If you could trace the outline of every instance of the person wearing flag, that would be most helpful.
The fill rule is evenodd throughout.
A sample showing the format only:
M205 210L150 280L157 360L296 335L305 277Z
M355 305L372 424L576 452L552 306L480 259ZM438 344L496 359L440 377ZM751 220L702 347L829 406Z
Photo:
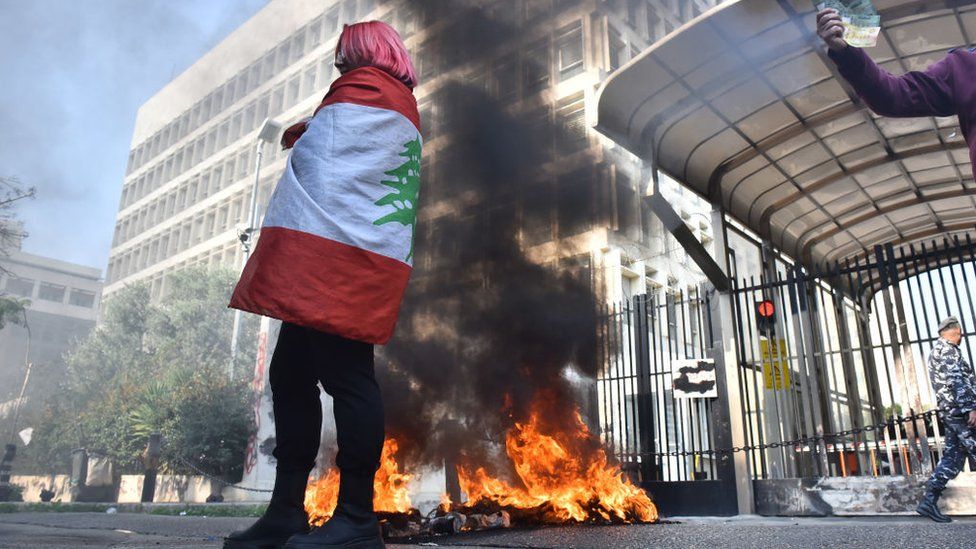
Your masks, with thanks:
M230 534L225 540L224 549L251 549L270 547L384 547L373 507L373 484L384 441L384 416L381 394L374 376L374 345L385 344L391 338L412 266L422 142L419 116L413 90L417 84L416 73L401 37L384 22L372 21L345 26L337 43L335 62L340 74L311 118L284 131L282 146L292 149L283 174L269 202L256 249L243 270L229 306L283 321L269 371L276 431L276 480L267 512L248 529ZM330 521L309 533L304 501L307 480L318 452L322 420L318 384L333 398L338 450L336 461L340 474L338 504Z

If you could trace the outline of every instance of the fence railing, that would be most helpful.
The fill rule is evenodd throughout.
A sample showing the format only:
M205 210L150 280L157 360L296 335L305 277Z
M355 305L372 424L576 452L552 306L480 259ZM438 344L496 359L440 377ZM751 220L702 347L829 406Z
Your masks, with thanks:
M638 481L679 481L716 480L717 458L724 453L744 452L754 479L921 474L929 472L944 452L944 429L937 414L925 360L936 338L935 327L942 317L956 315L968 331L961 346L967 359L976 343L976 291L970 285L976 278L976 247L968 237L876 249L869 259L833 265L814 273L775 256L763 274L733 280L732 311L735 333L737 386L727 388L738 392L746 444L739 448L719 448L714 443L711 398L681 398L673 387L682 361L705 358L711 326L709 296L703 292L644 294L606 308L600 320L602 369L597 384L601 436L625 471ZM775 312L771 319L758 319L757 303L771 301Z
M712 402L708 399L688 399L676 397L673 387L677 361L703 357L708 309L705 298L698 292L687 294L662 294L642 295L606 308L601 318L601 361L603 368L597 384L602 437L627 472L638 481L679 481L716 479L714 457L707 453L713 446L709 420Z
M737 335L738 374L748 446L750 467L754 478L897 475L929 472L942 455L944 430L935 414L920 415L937 407L928 379L926 358L936 338L935 327L940 319L951 314L960 317L965 328L976 324L976 310L969 281L976 280L973 241L948 238L926 244L876 249L870 261L848 262L814 273L778 260L762 276L735 280L733 292ZM767 444L818 436L817 448ZM777 311L771 322L758 316L756 303L771 301ZM964 337L963 352L968 355L974 333ZM864 430L864 426L886 423L885 429Z

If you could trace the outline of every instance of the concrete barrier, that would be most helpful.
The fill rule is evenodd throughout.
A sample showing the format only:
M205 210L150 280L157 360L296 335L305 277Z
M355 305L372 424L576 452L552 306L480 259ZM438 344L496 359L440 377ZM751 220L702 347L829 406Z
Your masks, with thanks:
M888 477L833 477L818 479L803 478L754 480L757 514L768 516L838 516L912 514L923 492L928 476L892 476ZM976 473L963 473L949 484L940 502L940 507L947 515L976 515Z
M70 479L69 475L11 475L11 484L21 487L23 490L23 500L26 502L40 502L40 492L44 489L51 490L55 493L52 501L59 502L68 502L72 501L70 488Z

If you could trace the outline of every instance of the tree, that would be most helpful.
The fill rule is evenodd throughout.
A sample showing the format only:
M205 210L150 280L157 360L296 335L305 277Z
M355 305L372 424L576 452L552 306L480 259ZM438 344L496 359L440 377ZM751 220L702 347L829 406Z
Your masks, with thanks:
M108 456L125 472L141 472L140 456L152 432L163 434L163 470L178 473L192 473L186 462L218 475L240 475L252 419L248 384L256 345L257 317L247 317L242 330L242 349L235 379L228 379L227 366L230 359L230 337L233 314L226 306L237 277L230 270L194 268L168 278L169 294L157 303L152 302L146 284L137 284L124 288L107 300L102 323L66 357L68 369L61 398L49 405L37 423L32 445L24 452L24 461L39 474L65 470L71 449L81 447Z
M419 197L421 145L419 138L404 144L404 151L398 156L407 157L406 161L395 169L385 172L385 175L391 176L396 179L380 181L382 184L395 190L374 203L378 206L385 206L392 205L396 210L374 221L377 226L395 222L411 227L411 245L405 261L409 261L413 256L413 235L416 225L416 210Z
M0 176L0 255L6 255L12 246L26 236L14 212L14 208L21 200L34 198L35 194L35 189L31 187L25 188L17 178Z
M0 256L8 255L10 248L26 236L14 212L14 208L21 200L33 198L35 193L34 188L24 188L16 178L0 176ZM22 324L25 307L30 303L28 301L5 295L0 295L0 329L4 328L6 322ZM0 265L0 274L6 270Z
M15 324L22 325L26 306L29 305L29 300L16 298L11 296L0 295L0 331L4 328L7 322Z

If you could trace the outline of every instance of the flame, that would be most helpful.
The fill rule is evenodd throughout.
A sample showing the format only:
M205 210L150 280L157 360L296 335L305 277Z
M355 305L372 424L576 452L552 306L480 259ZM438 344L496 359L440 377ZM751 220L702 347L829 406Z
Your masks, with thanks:
M451 499L449 494L443 492L440 497L440 502L438 506L438 509L444 512L448 512L451 510L453 503Z
M582 442L593 438L577 411L572 432L544 433L538 412L533 412L528 422L515 424L506 436L506 449L515 471L525 488L514 487L507 482L493 477L481 466L473 471L458 466L459 481L471 504L486 501L505 507L520 509L547 508L546 519L550 522L582 522L594 519L647 522L655 522L658 517L657 509L644 491L623 477L619 467L609 464L605 451L600 446L588 451L574 450L583 446Z
M381 463L374 480L374 509L379 512L396 512L405 513L410 511L411 503L408 487L412 475L401 473L395 455L398 450L398 444L395 439L389 438L385 442L381 457ZM314 480L310 480L306 489L304 504L309 517L309 525L320 526L331 517L337 504L339 489L339 471L333 468L328 470L325 475Z

